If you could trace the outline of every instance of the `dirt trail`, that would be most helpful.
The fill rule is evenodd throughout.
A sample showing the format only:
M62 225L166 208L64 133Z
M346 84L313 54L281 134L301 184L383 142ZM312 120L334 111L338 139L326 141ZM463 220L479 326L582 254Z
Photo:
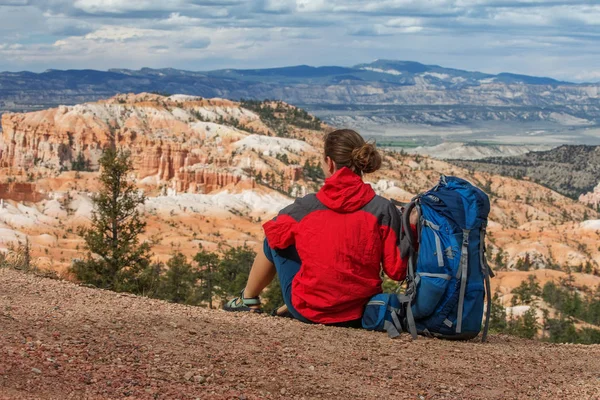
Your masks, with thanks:
M50 280L9 270L0 270L0 398L5 399L176 399L209 398L213 399L318 398L370 399L374 398L429 399L476 399L547 398L600 399L600 346L556 345L492 335L488 344L452 342L421 338L414 342L406 336L399 340L389 340L385 334L348 329L304 325L295 321L264 316L227 313L81 287L65 282Z

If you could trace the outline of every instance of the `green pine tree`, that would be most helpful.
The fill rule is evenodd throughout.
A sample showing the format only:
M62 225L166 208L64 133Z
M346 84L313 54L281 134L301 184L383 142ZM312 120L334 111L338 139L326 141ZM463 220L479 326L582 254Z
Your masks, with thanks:
M514 294L515 304L531 304L533 301L533 297L540 296L542 292L539 283L534 275L529 275L527 281L522 281L518 287L513 289L512 292Z
M220 261L218 254L209 252L202 250L194 256L194 261L198 263L199 268L198 275L201 285L200 300L208 302L209 308L213 309L213 298L216 292L215 285L217 284Z
M559 319L548 319L549 337L549 341L555 343L573 343L577 341L578 337L577 331L572 321L565 319L562 317Z
M520 319L520 325L517 332L518 336L530 339L534 339L537 334L538 329L540 326L537 320L537 315L535 307L530 307L523 315Z
M137 277L137 288L136 293L147 297L159 297L162 284L162 274L165 266L160 262L149 264L146 268L141 270Z
M499 293L497 290L494 294L492 301L490 313L490 319L489 330L500 333L505 332L507 328L507 324L506 317L507 319L506 309L501 302L499 298Z
M84 153L80 152L77 155L76 159L71 163L71 169L74 171L87 171L90 169L89 166L89 161L85 159Z
M506 266L505 260L504 253L501 249L499 249L495 256L494 261L496 268L500 270L501 269L505 268Z
M245 287L256 253L245 245L228 249L223 254L217 275L218 278L215 286L219 287L218 293L223 300L233 296L239 295Z
M196 284L198 280L198 272L193 269L190 263L188 263L184 254L179 252L172 255L167 264L168 269L164 275L161 290L161 298L176 303L183 303L194 304L197 302L196 289Z
M145 197L127 177L134 170L129 152L112 147L105 150L100 160L101 172L99 179L101 186L100 192L93 196L94 209L91 220L91 226L84 230L84 237L88 251L87 259L73 263L71 270L80 281L103 288L119 291L128 291L141 294L148 289L143 287L144 281L139 279L143 271L150 267L150 247L148 243L140 243L139 237L145 230L146 224L138 207L145 203Z
M587 307L587 321L595 325L600 325L600 284L591 296L589 303Z

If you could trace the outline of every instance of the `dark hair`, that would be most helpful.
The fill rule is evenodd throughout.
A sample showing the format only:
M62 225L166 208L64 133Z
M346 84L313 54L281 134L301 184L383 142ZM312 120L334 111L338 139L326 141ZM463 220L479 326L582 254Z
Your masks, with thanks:
M334 162L337 169L347 167L357 174L361 175L364 173L371 173L376 171L381 167L382 159L374 144L366 142L361 135L353 130L347 129L341 129L332 132L326 135L324 145L325 157L330 157Z

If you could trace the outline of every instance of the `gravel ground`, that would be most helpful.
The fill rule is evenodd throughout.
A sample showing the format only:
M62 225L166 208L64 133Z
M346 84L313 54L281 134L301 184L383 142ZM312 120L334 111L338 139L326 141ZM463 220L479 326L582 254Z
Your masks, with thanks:
M489 343L453 342L422 338L414 342L407 336L391 341L385 334L358 330L305 325L296 321L259 315L227 313L88 288L4 269L0 271L0 399L193 399L200 398L223 399L314 398L373 399L377 398L426 399L504 399L520 398L600 399L600 346L556 345L492 335Z

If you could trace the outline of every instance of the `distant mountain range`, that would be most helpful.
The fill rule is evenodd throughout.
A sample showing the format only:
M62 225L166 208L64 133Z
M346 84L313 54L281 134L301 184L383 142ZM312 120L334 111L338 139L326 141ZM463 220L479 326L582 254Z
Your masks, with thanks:
M346 81L363 82L380 82L399 85L412 86L421 83L419 78L424 78L432 84L447 87L478 86L483 83L488 83L492 82L508 84L555 85L575 85L568 82L562 82L549 78L544 78L504 73L496 75L446 68L435 65L425 65L417 62L407 61L379 60L369 64L360 64L353 67L311 67L305 65L279 68L240 70L227 69L208 72L209 75L249 81L263 82L273 80L280 83L280 78L285 78L286 83L335 84Z
M144 68L140 70L114 69L107 71L83 70L49 70L43 73L17 72L0 72L0 111L22 111L39 109L62 104L75 104L110 97L118 93L143 92L175 93L234 99L278 99L307 108L331 123L352 125L360 117L378 124L406 123L445 126L485 121L544 122L571 127L584 127L600 125L600 83L578 84L546 78L503 73L495 75L447 68L406 61L378 60L369 64L360 64L353 67L321 67L299 66L263 69L227 69L203 72L196 72L173 69L154 69ZM338 119L349 113L351 117Z

